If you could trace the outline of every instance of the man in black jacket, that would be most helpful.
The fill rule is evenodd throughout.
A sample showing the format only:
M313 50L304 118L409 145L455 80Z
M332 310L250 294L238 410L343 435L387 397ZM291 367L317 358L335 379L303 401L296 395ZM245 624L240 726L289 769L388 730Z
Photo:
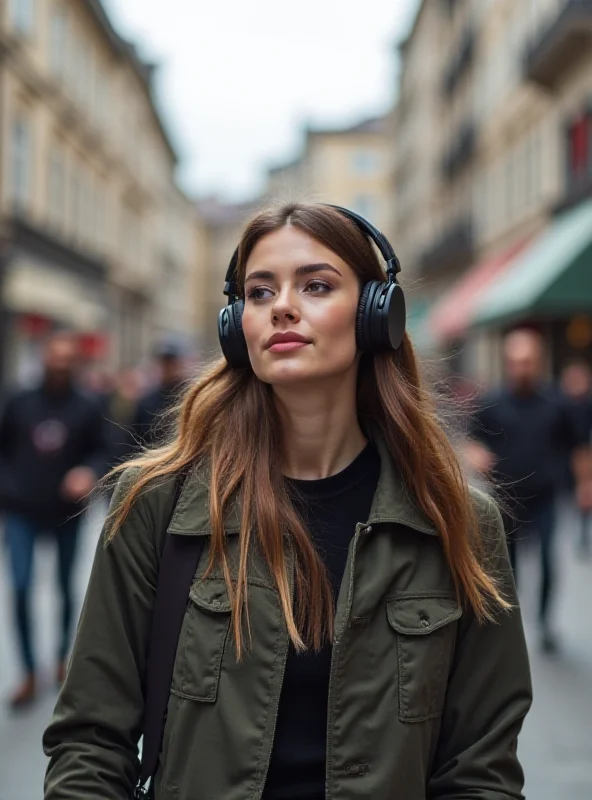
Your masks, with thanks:
M167 435L167 418L166 413L177 403L180 398L184 382L185 354L183 346L177 341L172 338L161 342L155 350L154 355L159 374L157 386L140 400L136 413L133 426L133 432L139 444L150 447L160 444Z
M76 338L67 333L58 333L48 341L44 356L44 377L41 385L36 389L15 393L8 401L0 418L0 509L5 512L5 527L13 584L16 627L25 673L24 679L10 700L12 707L17 709L33 700L36 693L36 672L30 608L34 543L40 534L50 532L57 541L59 582L62 600L62 628L58 654L57 681L63 681L73 619L72 572L82 510L86 499L105 467L104 425L100 409L96 402L80 393L74 386L78 349Z
M558 391L543 382L543 344L540 336L532 330L515 330L507 336L505 342L505 385L499 390L484 397L476 414L472 435L485 449L473 450L469 459L476 468L484 472L493 472L494 478L501 484L506 504L505 522L510 558L516 575L517 571L517 543L523 529L532 528L538 536L541 562L541 580L539 600L539 619L542 648L547 652L555 651L557 645L550 628L550 609L555 580L553 544L556 521L556 496L563 483L565 462L583 442L564 399Z

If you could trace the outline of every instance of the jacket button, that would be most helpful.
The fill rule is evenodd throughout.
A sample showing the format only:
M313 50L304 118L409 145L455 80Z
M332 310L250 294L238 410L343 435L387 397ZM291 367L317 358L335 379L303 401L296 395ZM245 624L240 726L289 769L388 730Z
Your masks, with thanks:
M427 618L423 617L420 621L421 621L421 625L424 627L428 627L430 624L429 620Z

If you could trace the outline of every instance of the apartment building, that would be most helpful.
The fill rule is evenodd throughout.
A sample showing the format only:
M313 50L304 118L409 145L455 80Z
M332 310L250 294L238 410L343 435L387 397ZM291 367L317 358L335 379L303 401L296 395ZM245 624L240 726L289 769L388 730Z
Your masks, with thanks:
M265 195L271 201L302 200L333 203L351 208L369 219L388 235L393 216L392 185L391 181L392 161L391 127L387 117L368 119L348 128L321 129L307 128L304 133L304 146L298 158L287 165L281 165L269 170Z
M415 334L424 347L452 348L461 356L454 366L480 378L499 376L499 334L511 324L534 323L547 335L553 350L553 367L572 354L592 358L592 286L585 276L592 273L592 243L582 238L581 256L590 269L569 277L579 288L568 297L557 289L558 277L543 302L538 295L529 306L514 299L503 312L502 283L522 271L544 235L548 257L560 240L560 228L568 226L570 210L582 218L576 227L588 225L585 199L592 194L592 1L576 0L422 0L412 32L401 48L402 72L394 126L395 226L396 238L415 305ZM536 279L527 283L534 298ZM581 333L590 328L590 343Z
M4 380L25 379L37 361L40 338L57 325L78 329L88 355L108 359L114 366L136 362L148 351L153 337L168 332L191 334L195 324L193 277L195 257L194 206L175 184L176 153L155 104L152 79L154 68L140 59L133 46L119 37L99 0L9 0L0 6L0 299Z

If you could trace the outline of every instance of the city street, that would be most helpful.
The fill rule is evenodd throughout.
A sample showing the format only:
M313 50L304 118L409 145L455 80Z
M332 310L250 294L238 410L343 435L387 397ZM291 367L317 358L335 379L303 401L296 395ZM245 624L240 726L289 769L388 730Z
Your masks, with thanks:
M562 796L571 800L589 800L592 796L592 627L589 620L592 609L592 560L583 562L575 556L573 519L565 510L557 548L562 573L561 590L556 617L562 645L561 654L552 658L539 656L536 645L536 632L530 624L534 617L534 589L538 577L533 556L526 556L522 572L523 604L531 647L535 697L534 707L526 723L519 750L527 775L526 797L530 800L556 800ZM53 554L46 544L39 548L37 563L38 590L35 599L38 636L47 685L42 699L32 711L12 717L0 706L0 800L41 800L45 762L40 743L41 731L49 718L56 696L51 686L54 597L52 592ZM3 553L0 557L0 693L3 699L17 675L9 634L8 593L5 558ZM85 526L78 578L79 592L83 592L100 524L101 508L97 507L89 516Z

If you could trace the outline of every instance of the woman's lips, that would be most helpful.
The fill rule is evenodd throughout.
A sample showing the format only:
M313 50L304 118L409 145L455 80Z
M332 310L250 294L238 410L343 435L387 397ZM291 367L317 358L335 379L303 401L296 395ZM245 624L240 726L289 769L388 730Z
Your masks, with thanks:
M284 342L277 342L270 347L269 348L270 352L279 353L289 352L303 347L308 345L308 342L298 341L288 341Z

